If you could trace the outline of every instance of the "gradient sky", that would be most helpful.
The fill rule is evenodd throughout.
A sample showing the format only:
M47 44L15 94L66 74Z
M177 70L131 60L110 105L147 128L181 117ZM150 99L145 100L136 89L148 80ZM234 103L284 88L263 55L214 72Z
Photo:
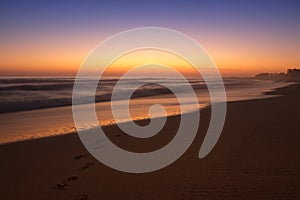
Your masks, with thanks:
M58 74L67 75L73 75L89 52L99 43L111 35L132 28L150 26L164 27L174 29L189 35L198 41L208 52L217 65L225 74L240 75L251 75L255 73L264 71L277 72L285 71L288 67L300 67L300 1L197 1L143 1L139 0L129 1L80 1L8 1L0 1L0 75L54 75Z

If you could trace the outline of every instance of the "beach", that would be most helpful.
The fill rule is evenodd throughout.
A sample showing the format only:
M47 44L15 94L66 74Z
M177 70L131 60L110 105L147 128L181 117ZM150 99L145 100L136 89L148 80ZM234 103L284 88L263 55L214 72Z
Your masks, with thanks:
M201 109L201 121L197 136L192 145L183 156L169 166L158 171L142 174L133 174L116 171L102 164L91 156L86 150L76 133L22 141L0 145L0 184L1 190L0 199L108 199L300 199L300 193L300 128L299 124L300 104L300 84L294 84L268 93L276 96L270 98L229 102L224 129L218 142L210 154L203 159L198 159L198 153L209 123L210 107ZM165 126L159 134L147 141L140 139L133 139L121 132L116 125L108 126L104 128L107 135L113 142L126 149L138 152L146 152L153 149L158 149L171 140L176 130L174 124L178 124L181 116L170 116ZM147 123L147 121L139 121L138 123Z
M0 151L0 200L300 200L300 22L300 1L127 1L17 1L0 1Z

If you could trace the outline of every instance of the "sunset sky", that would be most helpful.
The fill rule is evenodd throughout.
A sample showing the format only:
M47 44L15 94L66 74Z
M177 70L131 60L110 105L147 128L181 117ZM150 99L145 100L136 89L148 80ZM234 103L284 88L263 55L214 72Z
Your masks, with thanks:
M300 67L300 1L167 1L163 2L159 1L120 1L67 1L63 2L57 1L8 1L0 1L0 75L74 75L84 59L97 44L113 34L132 28L152 26L169 28L177 30L191 36L203 46L224 74L233 75L251 75L255 73L267 71L272 72L281 72L292 67ZM134 63L127 59L128 64Z

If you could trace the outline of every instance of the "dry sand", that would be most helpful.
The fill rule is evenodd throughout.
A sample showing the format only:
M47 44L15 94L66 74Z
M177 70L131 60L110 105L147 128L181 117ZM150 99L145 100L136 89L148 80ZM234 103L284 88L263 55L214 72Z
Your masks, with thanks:
M201 112L201 119L199 132L193 144L181 158L166 168L155 172L143 174L131 174L119 172L105 166L89 155L76 134L72 134L19 142L0 146L0 189L0 200L13 199L112 199L265 199L300 199L300 85L294 85L273 91L284 96L265 99L228 103L228 111L225 126L219 141L211 153L205 159L198 159L197 155L209 122L210 110L205 108ZM116 126L107 127L106 131L110 136L112 141L126 149L138 152L142 152L161 147L172 138L176 125L181 117L169 117L168 122L160 134L147 141L140 139L133 139L121 133Z

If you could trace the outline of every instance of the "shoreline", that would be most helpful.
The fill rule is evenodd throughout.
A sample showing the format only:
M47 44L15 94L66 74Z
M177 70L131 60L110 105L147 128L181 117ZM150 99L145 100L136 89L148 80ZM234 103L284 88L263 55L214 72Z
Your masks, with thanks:
M76 131L70 131L68 132L60 132L55 134L36 136L31 136L27 138L13 139L10 140L12 141L2 141L0 142L0 146L2 145L31 140L37 140L43 138L53 137L66 135L71 134L77 134ZM259 95L261 96L256 96L251 99L237 100L230 100L226 102L228 103L234 102L253 101L261 99L274 98L279 95L275 93L272 93L277 90L283 88L288 87L292 85L299 84L297 83L289 83L289 85L281 86L277 88L272 89L269 91L263 92ZM197 111L188 111L180 114L178 113L168 115L165 117L175 117L183 114L187 114L193 112L199 112ZM208 103L202 107L199 107L199 110L206 109L210 109L210 103ZM164 97L169 95L165 94L161 94L159 95L152 96L149 98L159 98ZM110 122L110 123L103 125L102 123L101 127L112 126L116 125L116 123L114 123ZM140 121L149 120L149 118L145 118L141 117L140 119L136 119L133 121ZM44 108L35 110L31 110L34 112L35 111L41 111L49 109L55 109L50 107L51 108ZM30 110L26 110L24 111L20 111L14 112L15 113L30 112ZM70 106L59 106L58 109L60 108L67 107L72 107ZM159 117L155 117L153 118L158 118L162 116L157 116ZM123 121L125 122L121 122L121 123L125 123L128 121ZM3 114L8 114L6 113L0 113ZM9 113L13 113L13 112L7 112ZM25 134L24 136L21 137L25 137Z

